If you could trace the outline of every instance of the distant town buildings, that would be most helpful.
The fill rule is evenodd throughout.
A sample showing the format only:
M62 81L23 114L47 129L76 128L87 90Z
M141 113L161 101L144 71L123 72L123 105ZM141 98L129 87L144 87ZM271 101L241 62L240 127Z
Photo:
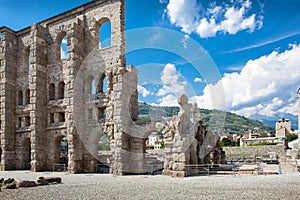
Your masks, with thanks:
M155 132L150 135L149 136L147 141L146 142L146 147L150 149L155 149L153 150L161 149L164 141L163 140L163 135L160 133Z
M286 137L290 134L292 133L291 125L291 121L288 119L283 118L276 121L276 137L279 138Z

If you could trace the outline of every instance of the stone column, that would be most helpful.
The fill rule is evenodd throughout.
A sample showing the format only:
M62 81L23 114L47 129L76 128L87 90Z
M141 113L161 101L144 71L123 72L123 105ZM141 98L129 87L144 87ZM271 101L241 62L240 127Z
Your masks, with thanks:
M0 81L1 79L0 88L0 93L1 97L0 99L1 105L0 126L0 136L1 140L0 143L0 147L2 151L0 168L3 170L11 170L15 169L15 125L16 127L15 120L16 96L16 78L17 56L17 40L16 33L5 27L0 30L2 34L2 38L0 40Z
M47 95L45 95L45 91L47 91L47 47L48 34L47 29L38 24L34 24L31 28L31 32L32 42L30 50L30 54L32 58L31 64L32 68L29 78L30 102L32 109L30 113L31 139L31 171L40 171L47 170L47 163L46 154L48 142L46 133L47 121L47 113L46 109Z
M82 171L82 156L83 146L75 126L73 112L74 114L74 85L76 76L79 69L81 65L83 59L84 49L84 30L82 21L79 19L77 19L77 22L72 23L67 31L68 41L68 55L65 72L66 74L66 86L67 102L66 117L68 145L68 171L71 173L78 173Z

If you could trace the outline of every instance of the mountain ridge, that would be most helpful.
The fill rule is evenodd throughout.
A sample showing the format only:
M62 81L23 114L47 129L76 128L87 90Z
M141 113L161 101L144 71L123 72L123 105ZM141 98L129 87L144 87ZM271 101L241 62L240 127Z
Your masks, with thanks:
M229 112L199 108L199 111L196 115L196 119L201 120L208 130L215 131L219 133L233 133L241 135L246 132L252 131L254 130L261 133L275 133L275 128L269 125L264 124L258 120L251 119ZM144 102L139 102L139 113L138 120L148 121L160 119L166 117L171 117L178 114L179 110L179 107L173 106L153 106L148 104ZM275 126L275 120L274 123Z

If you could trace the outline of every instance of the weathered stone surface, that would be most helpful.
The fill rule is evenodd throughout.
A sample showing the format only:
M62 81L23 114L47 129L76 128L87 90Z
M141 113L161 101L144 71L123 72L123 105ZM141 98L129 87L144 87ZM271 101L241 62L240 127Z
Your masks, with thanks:
M37 185L38 184L34 181L24 180L22 181L16 181L16 184L18 188L23 187L36 187Z

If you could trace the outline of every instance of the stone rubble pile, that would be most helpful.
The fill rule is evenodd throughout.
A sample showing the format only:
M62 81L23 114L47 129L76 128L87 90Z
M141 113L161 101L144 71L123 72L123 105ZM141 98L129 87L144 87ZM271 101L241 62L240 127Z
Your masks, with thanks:
M2 188L3 189L16 189L24 187L26 188L29 187L34 187L46 185L53 184L58 184L62 183L62 178L58 177L46 177L48 178L43 177L39 177L36 181L32 180L15 180L14 178L10 178L6 179L2 178L0 180L0 192Z

